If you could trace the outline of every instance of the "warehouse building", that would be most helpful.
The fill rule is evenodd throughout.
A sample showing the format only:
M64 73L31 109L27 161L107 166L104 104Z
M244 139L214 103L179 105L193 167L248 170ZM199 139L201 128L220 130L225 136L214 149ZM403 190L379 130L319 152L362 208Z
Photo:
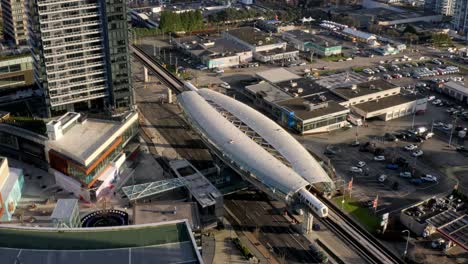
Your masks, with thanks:
M440 88L442 92L446 94L460 102L468 104L468 87L467 87L460 83L451 81L446 83Z
M330 41L325 39L321 37L302 30L290 30L282 33L282 38L286 40L291 44L297 49L304 52L310 52L312 51L316 54L320 56L327 56L338 55L342 53L342 47L336 42Z

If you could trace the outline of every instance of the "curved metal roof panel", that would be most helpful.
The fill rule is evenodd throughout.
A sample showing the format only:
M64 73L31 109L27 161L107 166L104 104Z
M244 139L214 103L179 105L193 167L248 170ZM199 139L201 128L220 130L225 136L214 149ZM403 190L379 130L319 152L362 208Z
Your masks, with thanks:
M178 96L179 102L187 116L216 148L222 151L223 155L227 156L239 166L248 171L261 182L271 189L278 190L285 194L291 195L309 184L309 183L294 171L253 140L246 134L235 124L231 122L221 113L206 100L210 96L202 97L201 94L205 95L205 91L198 93L194 91L186 91ZM235 100L226 96L228 104L234 104Z
M322 167L312 155L291 135L275 122L247 105L232 98L214 91L207 89L200 89L198 93L206 99L212 101L221 106L230 113L238 118L250 128L256 132L287 160L292 169L311 184L323 182L333 182Z

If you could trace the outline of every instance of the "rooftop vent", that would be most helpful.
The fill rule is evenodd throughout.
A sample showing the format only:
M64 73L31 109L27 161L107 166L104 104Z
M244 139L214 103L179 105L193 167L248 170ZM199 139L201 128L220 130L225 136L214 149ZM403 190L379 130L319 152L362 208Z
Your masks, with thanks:
M322 95L320 95L319 98L322 102L325 102L327 100L326 96Z
M293 88L297 86L297 82L292 82L291 80L290 86Z
M262 45L263 43L264 42L260 40L256 43L259 45Z
M301 94L302 92L303 94L303 88L297 88L297 93Z
M352 90L357 90L357 86L358 85L354 84L350 87L351 89Z

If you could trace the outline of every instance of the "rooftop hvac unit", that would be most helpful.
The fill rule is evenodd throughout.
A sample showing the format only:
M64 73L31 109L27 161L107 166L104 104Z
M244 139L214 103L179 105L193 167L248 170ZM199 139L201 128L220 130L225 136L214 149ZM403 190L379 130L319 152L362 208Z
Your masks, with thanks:
M295 98L299 97L299 94L297 93L293 93L293 97Z
M291 80L290 86L293 88L297 86L297 83L296 82L292 82Z
M357 86L358 85L354 84L350 87L351 89L352 90L357 90Z
M303 94L303 88L297 88L297 93L301 94L302 92Z
M263 41L259 40L257 43L259 46L263 44Z
M369 89L374 90L376 89L375 85L371 84L369 87Z
M325 102L327 100L326 96L322 95L320 95L319 98L322 102Z

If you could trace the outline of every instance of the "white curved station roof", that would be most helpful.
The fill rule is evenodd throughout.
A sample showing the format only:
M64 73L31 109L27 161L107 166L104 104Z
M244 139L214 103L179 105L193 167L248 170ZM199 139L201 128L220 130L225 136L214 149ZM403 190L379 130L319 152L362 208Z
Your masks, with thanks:
M179 101L186 114L197 127L213 144L232 160L252 173L264 184L273 189L277 189L286 194L290 194L309 184L332 181L317 161L309 154L305 148L286 131L269 118L248 106L232 98L208 89L201 89L197 91L187 91L179 95Z

